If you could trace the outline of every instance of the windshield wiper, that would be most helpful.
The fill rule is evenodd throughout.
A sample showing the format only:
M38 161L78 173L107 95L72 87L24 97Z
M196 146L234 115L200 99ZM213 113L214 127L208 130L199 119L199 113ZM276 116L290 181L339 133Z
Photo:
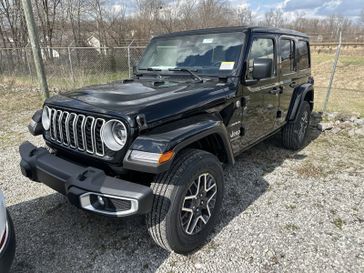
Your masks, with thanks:
M146 68L139 68L141 67L137 68L138 70L151 71L158 72L162 71L162 69L150 67ZM160 79L164 78L158 73L155 73L156 76ZM138 77L140 77L144 75L140 73L139 73L134 74Z
M191 74L192 77L193 75L194 80L195 80L201 83L202 81L203 83L203 79L195 73L194 72L194 71L197 72L197 70L193 70L186 68L170 68L167 70L172 71L176 71L187 72Z
M147 68L138 68L138 70L153 71L162 71L162 70L158 68L149 67Z

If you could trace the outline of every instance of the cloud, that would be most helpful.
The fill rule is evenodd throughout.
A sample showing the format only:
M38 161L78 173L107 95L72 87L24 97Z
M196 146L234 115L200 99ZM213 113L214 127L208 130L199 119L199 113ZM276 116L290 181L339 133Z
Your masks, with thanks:
M123 10L124 7L122 5L116 4L114 5L112 5L111 10L116 13L117 13Z
M284 11L305 11L306 15L311 15L312 17L319 16L324 16L331 15L335 14L344 16L353 17L359 16L360 11L364 9L364 0L305 0L307 1L299 0L286 0L282 7Z
M364 10L364 1L362 0L344 0L342 1L326 1L325 5L324 5L317 10L317 14L322 15L328 15L337 14L345 16L359 16L361 10Z
M326 0L305 0L307 1L299 0L288 0L283 7L284 10L288 11L292 11L304 9L314 9L320 7L326 3L324 2L329 2Z

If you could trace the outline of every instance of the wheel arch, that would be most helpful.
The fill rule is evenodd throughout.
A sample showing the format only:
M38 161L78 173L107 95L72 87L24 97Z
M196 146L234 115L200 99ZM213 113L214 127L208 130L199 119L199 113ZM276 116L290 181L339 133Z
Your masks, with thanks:
M233 154L230 148L230 143L227 137L218 130L214 130L204 134L202 134L187 140L179 145L181 146L176 147L176 153L177 153L184 149L193 148L198 149L214 154L218 158L220 162L228 164L234 164L235 162Z
M300 85L296 88L295 88L291 101L287 118L288 121L294 121L296 117L301 105L303 101L307 101L310 105L311 111L313 110L314 104L314 89L312 84L308 83Z
M218 115L206 114L192 117L186 120L179 121L157 128L148 134L137 137L128 150L137 150L154 153L164 153L173 150L174 156L171 160L157 167L153 167L139 164L139 166L127 159L129 151L123 161L124 168L151 173L160 173L168 170L176 156L181 151L187 148L195 148L209 152L215 155L222 163L233 164L235 163L234 157L226 127L221 119Z

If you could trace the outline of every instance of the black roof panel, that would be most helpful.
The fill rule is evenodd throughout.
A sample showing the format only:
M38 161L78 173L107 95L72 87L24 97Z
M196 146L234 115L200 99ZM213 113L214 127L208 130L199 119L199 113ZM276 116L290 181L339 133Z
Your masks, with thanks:
M280 28L262 27L252 27L238 26L235 26L231 27L227 27L209 28L192 30L177 32L166 34L161 35L154 38L163 38L179 36L199 34L217 33L226 32L235 32L239 31L243 32L248 31L259 33L270 33L287 35L300 36L298 37L308 38L308 36L304 33L293 30Z

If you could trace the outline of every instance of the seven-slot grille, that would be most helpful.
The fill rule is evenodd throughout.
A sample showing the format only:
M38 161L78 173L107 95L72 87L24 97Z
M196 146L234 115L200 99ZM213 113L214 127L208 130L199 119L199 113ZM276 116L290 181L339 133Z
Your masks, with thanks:
M92 116L87 116L83 115L51 108L50 109L50 118L51 122L50 129L50 137L53 141L73 149L76 149L100 156L104 156L105 152L105 148L101 138L101 130L106 121L100 118L96 118Z

